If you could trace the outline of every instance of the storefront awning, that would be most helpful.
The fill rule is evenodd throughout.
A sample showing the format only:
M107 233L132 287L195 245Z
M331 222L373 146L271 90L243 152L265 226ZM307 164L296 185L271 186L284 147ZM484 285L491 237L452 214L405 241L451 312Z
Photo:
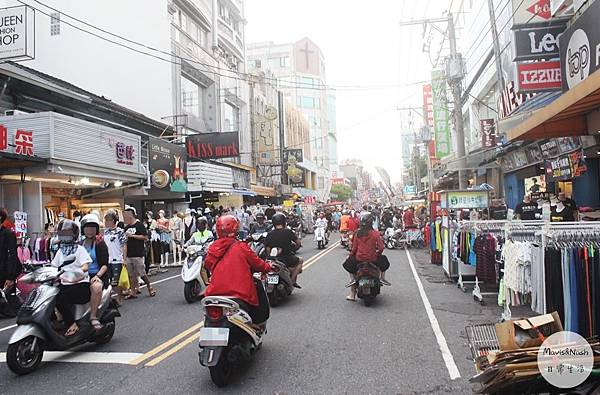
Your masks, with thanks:
M547 105L528 114L524 114L523 121L512 127L506 133L509 141L518 140L530 140L546 138L575 136L588 134L587 115L600 107L600 69L573 88L559 96L556 100Z
M46 162L46 159L33 156L26 156L5 152L0 152L0 170L10 170L21 169L30 167L38 165Z

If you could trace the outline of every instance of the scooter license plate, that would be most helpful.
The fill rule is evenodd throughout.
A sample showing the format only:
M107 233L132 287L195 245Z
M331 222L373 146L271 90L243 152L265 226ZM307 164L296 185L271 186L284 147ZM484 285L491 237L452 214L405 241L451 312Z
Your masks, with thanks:
M214 347L227 346L229 337L229 328L208 328L204 327L200 329L199 345L202 347Z
M268 275L267 280L267 284L275 284L275 285L279 283L279 275Z

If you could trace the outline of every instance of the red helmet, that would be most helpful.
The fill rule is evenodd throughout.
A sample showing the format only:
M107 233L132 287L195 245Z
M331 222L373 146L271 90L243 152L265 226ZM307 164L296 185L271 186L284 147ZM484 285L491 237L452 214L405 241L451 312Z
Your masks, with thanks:
M219 238L235 237L238 231L239 227L239 221L235 216L231 215L222 215L217 219L216 224L216 231Z

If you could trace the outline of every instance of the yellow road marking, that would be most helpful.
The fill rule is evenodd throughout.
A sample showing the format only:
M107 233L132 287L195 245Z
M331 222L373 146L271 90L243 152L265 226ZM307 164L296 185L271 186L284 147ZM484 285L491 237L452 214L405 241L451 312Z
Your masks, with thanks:
M137 365L159 353L194 332L198 330L203 324L203 322L200 322L163 343L137 358L129 362L130 365Z
M177 345L161 355L145 364L145 367L151 367L156 365L167 358L176 353L185 347L198 339L199 339L200 333L196 333L184 341L178 344Z
M303 266L303 270L305 270L307 269L315 263L321 258L333 251L335 246L337 245L333 245L332 247L326 250L320 255L315 259L311 261L304 265Z
M303 265L303 269L306 268L326 254L338 246L340 242L338 241L323 251L322 251L305 261Z

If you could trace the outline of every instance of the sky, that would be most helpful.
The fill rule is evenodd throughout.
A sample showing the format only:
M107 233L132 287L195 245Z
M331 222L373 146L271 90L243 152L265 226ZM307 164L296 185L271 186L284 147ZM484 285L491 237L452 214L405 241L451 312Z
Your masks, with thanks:
M441 17L451 4L451 0L373 0L367 1L339 0L245 0L246 43L269 41L280 43L294 42L307 36L319 46L325 57L327 86L387 86L385 89L337 90L335 94L337 99L338 155L340 159L359 158L373 174L375 166L385 167L393 181L400 181L402 165L400 157L401 149L400 131L410 131L410 111L397 108L422 107L422 84L414 83L430 79L432 66L428 54L423 52L422 26L399 27L400 21L430 17ZM439 45L435 45L441 34L434 34L431 57L435 60ZM415 128L421 127L419 115L413 112Z

